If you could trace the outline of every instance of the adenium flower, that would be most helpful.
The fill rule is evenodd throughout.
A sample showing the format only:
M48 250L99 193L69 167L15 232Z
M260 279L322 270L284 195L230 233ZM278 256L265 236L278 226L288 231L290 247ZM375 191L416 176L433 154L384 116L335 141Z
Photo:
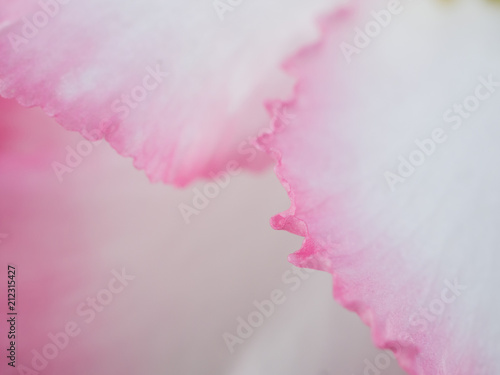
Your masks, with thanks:
M252 1L240 5L241 9L227 9L221 21L220 7L210 1L150 0L139 2L118 0L94 1L61 1L57 0L19 1L2 0L0 18L2 33L0 40L0 92L4 97L15 98L23 105L41 107L67 129L80 131L89 139L105 138L121 155L133 157L135 166L146 171L151 180L183 185L200 176L209 177L210 172L223 169L228 159L236 159L242 166L247 164L246 145L248 137L267 127L269 120L262 102L275 96L285 96L294 82L279 69L282 61L299 47L316 36L315 18L333 7L333 0L287 1ZM253 168L260 168L266 161L252 160Z
M179 228L163 238L163 231L174 223L202 218L225 185L243 166L257 171L270 163L268 158L248 147L259 133L258 145L277 161L276 173L290 196L291 208L272 219L272 225L306 238L300 250L290 256L292 264L332 273L335 298L369 325L376 345L395 354L374 353L374 360L360 360L355 371L376 375L388 370L394 357L408 374L499 374L500 336L495 299L498 235L496 123L500 117L500 7L493 1L352 1L341 7L333 1L254 2L148 1L137 4L130 1L44 1L37 3L2 1L0 52L0 94L28 106L39 106L66 129L77 130L93 141L104 138L123 156L132 156L136 168L143 169L151 180L183 186L202 176L215 181L185 192L188 205L179 211L171 207L167 219L156 211L167 191L138 178L121 180L119 161L82 164L84 150L56 147L50 130L1 130L5 134L38 134L36 143L18 141L22 151L36 144L36 159L11 150L3 141L6 201L2 210L14 216L13 233L25 220L29 226L17 233L56 231L64 221L69 228L67 243L74 253L61 246L54 252L76 284L53 289L68 296L86 277L74 263L108 265L105 259L118 259L126 253L138 265L146 263L156 271L171 258L182 259L172 248L187 241ZM300 351L300 340L291 334L292 345L278 340L272 347L272 353L290 353L283 360L295 365L254 364L263 358L251 350L229 365L226 373L315 373L292 359ZM150 343L151 351L174 353L199 353L212 344L201 339L192 347L184 335L190 328L179 323L181 311L163 304L153 313L146 301L141 314L156 322L165 320L181 342L162 346L161 339ZM64 210L32 209L55 199L58 191L67 193ZM18 264L35 249L34 243L24 240L16 244ZM132 203L123 210L123 201L142 195L159 195L139 204L135 220ZM187 285L204 279L189 272L171 279L159 276L158 281L174 284L185 275ZM297 336L328 323L326 318L297 327ZM152 299L163 293L185 296L192 289L159 289L147 297ZM215 257L210 253L184 261L187 270ZM68 209L81 190L92 204ZM136 237L144 240L137 247L149 250L143 259L129 247ZM145 369L126 363L118 371L134 374ZM33 202L29 209L15 206L30 194ZM180 361L181 374L200 370ZM91 240L92 257L85 253L85 240ZM147 341L155 326L137 336ZM127 349L115 331L108 336ZM325 349L317 342L308 346L311 351ZM37 262L29 262L32 274L37 276ZM247 224L245 234L252 239L253 225ZM72 190L53 187L69 181ZM196 311L196 302L185 304L190 312ZM47 182L47 161L54 181ZM253 202L262 204L271 190ZM110 232L96 223L112 223ZM73 225L84 217L88 226ZM221 373L221 368L211 367L208 373ZM195 232L191 235L200 240L205 232ZM238 248L232 248L230 257L238 257ZM318 30L313 20L322 13ZM141 211L143 203L156 209ZM42 251L34 259L47 259ZM204 321L195 331L207 329ZM39 226L48 211L51 216ZM213 246L220 252L229 247ZM49 277L41 285L52 285ZM206 292L192 298L206 298Z
M500 114L500 6L480 1L441 3L436 1L390 2L356 3L322 21L323 36L317 44L304 50L288 62L287 69L299 80L293 100L277 105L296 115L296 120L285 124L276 118L272 134L260 138L264 147L278 158L277 174L287 188L292 204L289 210L273 218L273 226L305 237L302 248L289 258L298 266L324 270L333 274L335 298L371 325L373 338L377 346L394 350L401 365L409 374L500 374L500 329L497 322L496 288L499 282L495 268L498 264L499 180L496 164L500 157L497 145Z
M371 345L368 331L355 315L347 312L331 298L330 278L324 273L306 271L291 266L286 259L289 250L300 246L300 240L291 236L279 236L268 226L268 217L287 206L288 200L272 171L259 176L241 174L232 178L230 183L211 204L186 226L177 205L191 202L195 189L204 189L205 181L180 191L164 184L154 185L125 158L121 157L104 142L92 143L92 150L61 184L51 167L52 161L65 159L69 148L77 151L86 141L79 134L66 131L39 109L25 109L11 100L0 100L0 233L5 234L0 243L1 278L7 283L7 265L16 266L17 308L16 369L7 365L10 360L5 356L0 359L2 374L13 375L55 374L94 375L155 373L198 374L313 373L317 375L332 374L340 369L349 374L363 372L365 358L373 364L380 353ZM0 331L4 349L9 328L3 318L8 311L7 303L2 303ZM269 302L272 294L278 290L282 292L276 305ZM54 340L63 346L52 359ZM65 340L66 329L73 322L69 331L77 335ZM391 369L397 370L397 361L391 356ZM6 287L0 294L2 301L7 302ZM251 319L257 319L258 327L250 326ZM267 312L265 317L257 307Z

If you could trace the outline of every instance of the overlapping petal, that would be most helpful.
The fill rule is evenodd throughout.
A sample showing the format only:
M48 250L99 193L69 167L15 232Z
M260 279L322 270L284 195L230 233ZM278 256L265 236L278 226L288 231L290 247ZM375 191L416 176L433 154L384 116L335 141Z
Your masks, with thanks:
M258 168L266 161L250 158L248 137L256 135L259 129L267 125L268 119L262 104L265 99L287 93L291 82L280 70L281 62L298 47L315 36L314 19L334 4L333 0L291 1L207 1L203 0L173 1L148 0L139 2L114 0L97 1L41 0L36 2L1 0L0 6L0 95L15 99L27 106L40 106L68 129L81 131L87 138L95 139L104 136L120 154L133 157L138 168L144 169L152 180L183 185L200 176L209 177L210 172L221 170L229 159Z
M16 266L16 308L18 313L15 338L16 368L7 365L11 360L5 355L0 360L3 375L71 374L76 375L141 374L249 374L274 372L280 374L301 375L308 371L319 375L326 368L332 374L344 368L346 373L361 372L364 358L376 358L378 354L370 344L368 332L356 319L333 302L328 293L328 276L291 267L286 260L287 249L301 243L296 237L274 235L265 218L288 203L273 172L258 177L243 174L233 178L212 204L187 226L176 206L192 199L193 190L152 184L125 159L119 156L104 142L93 143L89 154L60 182L50 164L65 159L69 149L84 149L86 143L80 135L66 131L40 110L23 108L12 101L0 100L0 278L7 284L7 268L9 264ZM241 320L251 321L264 310L262 324L239 336ZM0 314L5 317L8 311L6 286L0 290ZM72 321L76 324L75 336L67 339L61 334ZM6 339L10 325L0 323L0 337ZM281 292L278 305L269 303L270 296ZM116 273L126 275L127 280L115 281ZM54 355L53 338L59 347ZM311 344L321 349L310 351Z
M324 36L318 44L301 52L287 64L288 69L298 80L295 98L287 103L277 103L275 112L293 113L293 121L275 120L273 131L261 137L260 143L279 160L277 171L292 200L291 209L273 218L273 225L305 237L302 248L290 257L296 265L325 270L334 275L334 295L347 307L356 311L372 328L377 345L395 350L402 366L412 374L495 374L500 372L500 326L497 318L500 306L496 300L499 268L500 180L497 165L500 160L500 129L500 8L492 2L470 1L439 2L429 1L358 2L322 22ZM367 373L384 371L382 361Z

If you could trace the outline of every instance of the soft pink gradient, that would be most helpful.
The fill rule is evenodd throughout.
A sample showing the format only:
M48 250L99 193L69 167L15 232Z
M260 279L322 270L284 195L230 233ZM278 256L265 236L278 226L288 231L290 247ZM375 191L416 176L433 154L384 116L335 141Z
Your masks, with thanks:
M211 374L244 375L267 373L294 375L313 374L362 373L366 361L373 362L379 354L371 344L368 331L356 317L335 304L330 295L330 276L314 271L301 281L286 260L289 249L300 246L300 239L273 231L266 220L274 212L284 209L289 202L273 172L260 176L241 175L236 177L189 226L183 220L177 205L190 202L193 188L203 189L205 182L182 190L150 183L143 172L135 170L130 161L119 156L104 142L96 145L91 154L60 183L51 166L51 162L65 160L67 147L75 147L83 140L79 134L65 131L39 109L26 109L10 101L0 100L0 191L0 231L11 235L0 246L0 278L5 285L7 263L18 265L18 328L17 365L29 366L33 349L39 350L49 342L48 333L61 331L69 320L77 322L82 331L41 374L105 375L114 374ZM267 299L275 288L286 294L286 302L231 354L223 339L223 332L236 333L238 316L246 317L255 310L253 302ZM107 287L113 269L123 269L136 277L89 325L76 313L77 306ZM6 344L5 328L6 288L0 288L0 347ZM19 374L7 367L5 357L0 362L2 374ZM396 362L392 361L388 375L400 375Z
M402 366L411 374L495 374L500 372L500 326L497 318L500 305L491 299L498 293L498 237L500 180L495 166L500 158L498 148L499 132L498 128L500 92L492 93L456 132L443 119L443 114L452 105L474 93L481 77L493 76L500 82L499 8L482 2L464 2L445 5L430 1L400 3L404 8L374 40L348 63L340 50L341 42L352 42L356 29L373 20L372 9L379 11L387 8L387 2L358 2L322 21L323 38L314 46L304 49L286 64L287 70L298 79L295 97L290 102L269 104L274 111L292 113L296 120L285 122L276 117L272 130L260 138L260 144L279 161L276 171L292 202L290 209L272 219L273 226L305 237L302 248L289 258L295 265L328 271L334 277L334 296L346 307L358 313L371 328L374 341L378 346L395 350ZM406 156L416 148L414 140L427 138L438 127L444 128L448 138L416 171L392 193L383 174L396 168L399 154ZM450 299L446 279L468 287L440 312L423 319L422 307L439 311L435 297ZM483 87L482 96L489 91Z
M90 290L93 283L98 284L103 269L87 231L89 220L96 222L82 211L82 199L86 185L70 177L61 185L51 167L51 163L56 160L63 160L66 155L65 145L71 145L75 139L75 134L61 130L53 121L39 110L28 110L11 101L0 100L0 214L1 232L7 234L7 238L0 244L0 276L5 286L0 291L2 323L0 329L2 352L7 341L7 326L4 321L7 312L7 264L16 265L17 303L17 365L15 370L8 366L3 352L0 363L2 374L24 374L22 365L31 367L32 350L39 350L50 341L46 335L63 330L67 322L74 321L85 329L75 311L75 307L87 297L81 292L86 285ZM91 366L84 357L99 362L101 342L96 340L95 352L81 340L84 334L70 341L69 346L42 373L90 373ZM124 374L136 374L134 362L119 360L119 352L124 349L124 342L113 340L114 351L107 356L116 362L116 370ZM95 320L93 329L105 331L107 326L104 320Z
M499 10L493 5L464 1L446 5L425 1L401 3L404 9L348 64L339 47L352 40L355 30L373 20L372 9L385 10L387 2L356 3L322 20L320 42L303 50L286 63L286 70L298 80L293 101L269 101L268 108L274 117L272 131L259 137L261 146L278 160L277 174L291 198L291 208L272 220L273 227L306 237L301 249L290 257L295 265L327 271L334 276L334 296L371 326L375 344L395 351L402 366L412 374L492 374L500 372L498 305L491 300L497 294L499 180L495 169L498 159L498 96L491 95L456 133L443 122L443 112L475 91L479 77L500 77ZM243 299L241 290L259 288L261 300L273 289L261 275L272 250L294 248L287 240L272 242L266 229L255 226L265 213L278 211L281 195L272 179L255 187L249 178L226 202L222 212L212 203L193 220L194 231L183 222L178 207L194 198L191 189L181 192L162 186L152 186L143 175L101 143L61 180L53 171L53 162L67 159L67 150L83 140L76 134L67 133L40 112L2 101L0 131L0 232L9 234L2 244L0 276L6 279L5 264L19 265L19 328L18 364L29 365L31 351L47 343L47 333L59 331L75 317L75 307L104 288L115 270L128 269L137 279L90 325L81 324L82 334L44 370L53 373L93 374L158 372L254 374L258 372L302 374L312 368L300 355L313 347L326 359L331 346L303 341L310 329L320 330L329 323L310 316L318 309L297 302L299 318L284 329L266 328L273 335L283 335L269 347L264 328L256 334L254 344L229 360L221 333L235 329L235 319L254 298L251 291ZM24 15L30 16L39 9L37 3L0 1L0 55L0 94L28 106L39 106L67 129L80 131L89 139L105 138L121 155L133 157L136 168L143 169L150 179L182 186L223 169L229 159L256 170L268 165L268 156L247 157L250 140L269 123L262 102L286 95L292 82L278 67L287 55L316 36L313 19L334 4L328 1L244 4L222 22L205 1L167 2L152 0L138 4L116 0L71 2L60 7L47 25L25 44L13 49L7 35L22 29ZM414 140L426 138L435 128L447 127L448 140L396 191L389 190L383 174L397 166L397 158L414 150ZM440 295L447 280L456 280L468 288L422 329L414 316ZM145 99L126 111L114 104L142 84ZM340 351L347 332L341 331L335 348ZM242 260L241 243L252 245ZM356 370L364 371L361 354Z
M122 155L132 157L137 168L145 170L152 181L161 181L182 186L199 177L209 177L211 172L222 170L228 159L237 160L241 165L259 169L270 163L263 153L255 160L248 161L249 137L255 137L269 122L262 103L268 97L285 97L293 83L279 68L282 61L298 48L316 36L315 18L335 5L335 0L254 1L243 4L229 13L221 20L210 1L198 0L150 0L139 2L116 0L76 0L51 8L53 14L42 28L30 23L35 15L43 12L37 2L2 0L0 20L0 95L14 99L27 106L39 106L67 129L81 131L88 138L105 138ZM43 18L35 22L43 26Z

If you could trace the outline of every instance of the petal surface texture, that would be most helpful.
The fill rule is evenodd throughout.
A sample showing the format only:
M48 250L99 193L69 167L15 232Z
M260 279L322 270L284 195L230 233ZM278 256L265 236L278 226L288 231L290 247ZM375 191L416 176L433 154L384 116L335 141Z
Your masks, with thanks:
M273 226L306 237L302 248L290 257L295 265L329 271L333 276L335 297L346 307L356 312L371 326L374 340L378 346L394 350L402 367L411 374L500 374L500 326L498 319L500 305L496 300L500 283L499 268L500 180L498 172L500 129L500 7L488 1L453 1L386 2L376 1L348 6L322 22L323 37L317 44L303 50L287 63L287 70L298 79L294 100L275 104L276 117L271 131L260 138L261 145L278 159L277 173L292 199L291 209L272 219ZM385 364L381 363L371 372L382 371Z
M195 0L160 1L86 0L69 1L63 0L20 1L0 0L0 95L15 99L25 106L40 106L67 129L80 131L89 139L105 137L120 154L134 158L136 167L144 169L152 180L184 185L197 177L210 177L210 172L220 170L229 159L259 168L267 161L249 158L247 137L254 135L269 123L263 104L266 97L285 97L293 84L280 68L281 63L298 48L316 37L315 18L332 8L333 0L236 2Z
M179 189L162 184L151 184L144 175L102 141L90 144L92 151L60 179L52 167L54 162L64 161L69 151L83 149L87 143L79 134L64 130L38 108L27 109L10 100L0 100L0 279L8 282L8 265L16 265L17 309L16 368L10 366L7 355L0 356L1 375L39 374L62 375L212 374L225 375L284 374L288 375L352 373L362 374L365 357L372 362L382 354L371 345L368 329L358 319L333 301L329 294L330 278L328 274L295 268L286 261L287 250L300 244L300 238L286 235L277 236L265 219L289 204L273 171L257 176L244 173L234 176L206 208L187 225L178 209L179 204L191 204L197 188L201 191L213 182L199 182L191 189ZM59 337L71 321L79 327L55 358L51 354L52 334ZM260 326L251 328L250 336L240 337L240 320L250 321L263 307L267 312ZM1 288L0 316L8 317L7 288ZM400 375L396 361L390 356L391 366L383 375ZM7 339L11 324L0 324L0 337ZM277 305L269 300L276 292L281 296ZM124 269L128 280L115 279Z

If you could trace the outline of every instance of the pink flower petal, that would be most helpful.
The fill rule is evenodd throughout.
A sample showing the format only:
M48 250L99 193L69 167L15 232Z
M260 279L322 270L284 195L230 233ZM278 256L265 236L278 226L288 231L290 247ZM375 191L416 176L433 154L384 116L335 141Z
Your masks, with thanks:
M362 373L364 358L375 359L380 354L370 345L367 331L356 318L335 304L326 291L330 288L328 274L297 269L286 262L287 249L300 244L300 239L289 236L276 236L266 223L266 217L287 205L288 200L272 172L256 176L242 175L235 177L191 225L186 224L177 209L178 204L192 201L194 189L178 189L160 184L153 185L125 159L120 157L104 142L93 143L91 153L60 183L51 166L53 161L64 160L68 149L79 149L86 143L79 134L65 131L39 109L25 109L12 101L0 99L0 278L6 284L0 291L0 315L3 319L7 312L7 265L17 265L17 307L16 368L9 367L6 355L0 358L1 375L219 374L230 375L256 374L321 375L320 369L329 369L331 373ZM80 330L54 358L40 359L33 351L52 357L50 332L65 341L61 333L69 322L75 322ZM249 337L242 325L258 316L262 310L267 311L260 327L249 326ZM123 270L135 278L125 285L109 283ZM8 325L5 321L0 325L0 337L6 350ZM277 293L280 297L270 306L268 300ZM201 190L211 183L201 183L196 186ZM113 293L112 301L106 298L107 290Z
M346 8L323 22L324 36L317 45L304 50L288 63L289 71L299 79L295 100L277 106L276 111L294 114L294 121L275 120L273 132L261 137L261 144L279 160L277 171L292 200L292 208L273 219L273 226L306 237L301 250L290 256L293 264L328 271L334 276L334 296L346 307L357 312L371 328L376 345L395 350L402 366L412 374L500 374L500 342L499 305L495 301L500 280L497 270L499 266L500 180L498 174L500 129L500 7L488 2L451 2L425 1L400 3L377 1ZM373 36L357 36L364 30Z
M37 359L40 366L48 366L46 372L54 374L68 372L75 374L89 373L89 367L83 364L79 352L88 357L96 358L82 341L84 326L75 313L76 306L75 297L85 302L87 291L94 290L97 272L102 267L88 233L88 226L83 224L89 219L82 208L83 204L82 197L92 189L80 181L68 178L63 185L58 180L51 167L53 161L64 157L66 145L73 143L76 135L63 130L39 110L23 108L13 101L0 99L0 203L0 276L6 286L0 293L1 301L0 313L7 321L7 313L11 313L10 307L14 307L17 314L14 336L7 340L11 325L0 324L0 334L4 341L5 350L13 341L15 350L15 360L4 355L0 361L2 375L26 374L35 375L45 371L34 371L33 361L36 356L33 351L42 352L42 348L51 343L48 334L57 335L71 322L78 322L77 336L69 341L60 355L44 364L44 359ZM108 360L115 362L118 372L129 375L136 373L121 360L118 352L124 350L125 345L117 340L113 343L115 351L107 351ZM15 266L15 293L15 305L7 305L8 265ZM93 328L100 332L106 331L103 320L94 322ZM94 341L94 348L101 347L102 335ZM7 363L16 364L14 368ZM53 352L47 351L51 357Z
M265 162L254 156L247 139L267 124L267 115L262 105L264 99L287 93L291 81L278 69L284 58L301 45L315 36L314 18L336 3L332 0L290 1L273 1L231 2L191 0L164 1L148 0L139 2L118 0L61 0L19 1L1 0L0 31L0 95L10 98L15 97L22 105L40 106L68 129L81 131L87 138L99 138L104 135L119 153L133 157L138 168L145 169L150 179L183 185L195 178L223 168L228 159L236 159L243 165L251 164L257 168Z

